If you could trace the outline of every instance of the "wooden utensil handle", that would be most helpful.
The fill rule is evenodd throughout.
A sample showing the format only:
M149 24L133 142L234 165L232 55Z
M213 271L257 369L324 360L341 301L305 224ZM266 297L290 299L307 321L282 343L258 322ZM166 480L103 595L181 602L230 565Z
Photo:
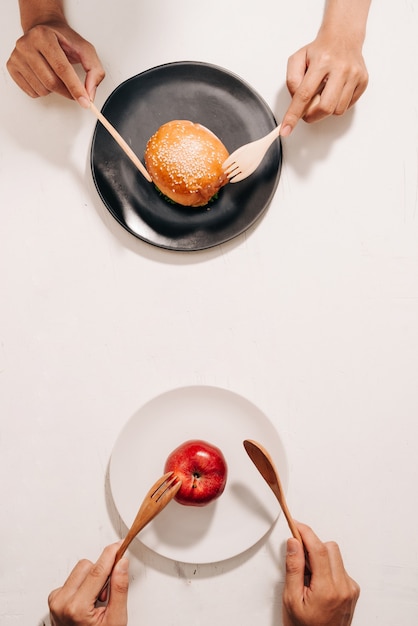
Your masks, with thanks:
M148 182L152 182L151 178L148 172L142 163L137 156L126 142L117 131L96 107L92 101L89 106L97 118L108 131L125 153L139 170Z
M107 578L98 595L98 600L101 602L105 602L108 598L108 590L110 582L111 575L115 566L120 560L126 551L132 539L125 538L125 539L119 548L115 556L111 571Z

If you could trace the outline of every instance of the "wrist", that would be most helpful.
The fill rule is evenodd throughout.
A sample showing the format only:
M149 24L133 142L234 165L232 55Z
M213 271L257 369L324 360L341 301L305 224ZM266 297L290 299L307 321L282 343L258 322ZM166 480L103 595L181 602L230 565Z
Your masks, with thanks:
M320 28L320 34L337 36L348 39L361 47L365 41L367 21L371 0L327 0L323 21Z
M68 24L64 13L63 0L19 0L21 24L24 34L34 27L41 24Z

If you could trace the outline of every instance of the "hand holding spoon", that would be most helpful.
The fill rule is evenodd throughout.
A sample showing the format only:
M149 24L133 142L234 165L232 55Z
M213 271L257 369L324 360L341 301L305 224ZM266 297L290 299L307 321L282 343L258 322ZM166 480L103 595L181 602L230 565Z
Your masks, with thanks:
M281 507L289 526L292 535L302 543L302 539L288 508L279 476L272 459L266 449L260 444L252 440L244 440L243 444L246 451L249 456L275 495Z
M247 453L275 495L279 503L284 514L293 537L299 540L303 546L302 538L298 529L289 511L282 486L278 472L271 457L265 448L257 442L252 440L244 440L243 444ZM311 573L308 556L305 549L305 569L307 574Z

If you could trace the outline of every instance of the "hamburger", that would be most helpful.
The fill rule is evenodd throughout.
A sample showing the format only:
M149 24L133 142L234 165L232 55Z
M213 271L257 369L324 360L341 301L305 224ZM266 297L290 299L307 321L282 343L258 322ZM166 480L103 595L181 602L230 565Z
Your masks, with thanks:
M229 155L227 149L216 135L202 125L186 120L173 120L164 124L152 135L147 144L145 152L145 164L154 184L161 193L173 202L189 207L201 207L207 205L212 198L217 194L220 188L228 182L228 178L223 171L222 164Z

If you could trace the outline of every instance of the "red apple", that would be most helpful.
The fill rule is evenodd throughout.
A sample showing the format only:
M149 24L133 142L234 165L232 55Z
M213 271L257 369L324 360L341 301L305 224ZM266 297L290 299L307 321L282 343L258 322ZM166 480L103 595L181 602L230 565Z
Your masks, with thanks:
M182 484L174 499L182 505L195 506L204 506L217 498L223 493L227 478L227 464L223 454L219 448L203 440L190 440L183 443L170 453L166 461L164 472L173 471L176 476L182 480Z

